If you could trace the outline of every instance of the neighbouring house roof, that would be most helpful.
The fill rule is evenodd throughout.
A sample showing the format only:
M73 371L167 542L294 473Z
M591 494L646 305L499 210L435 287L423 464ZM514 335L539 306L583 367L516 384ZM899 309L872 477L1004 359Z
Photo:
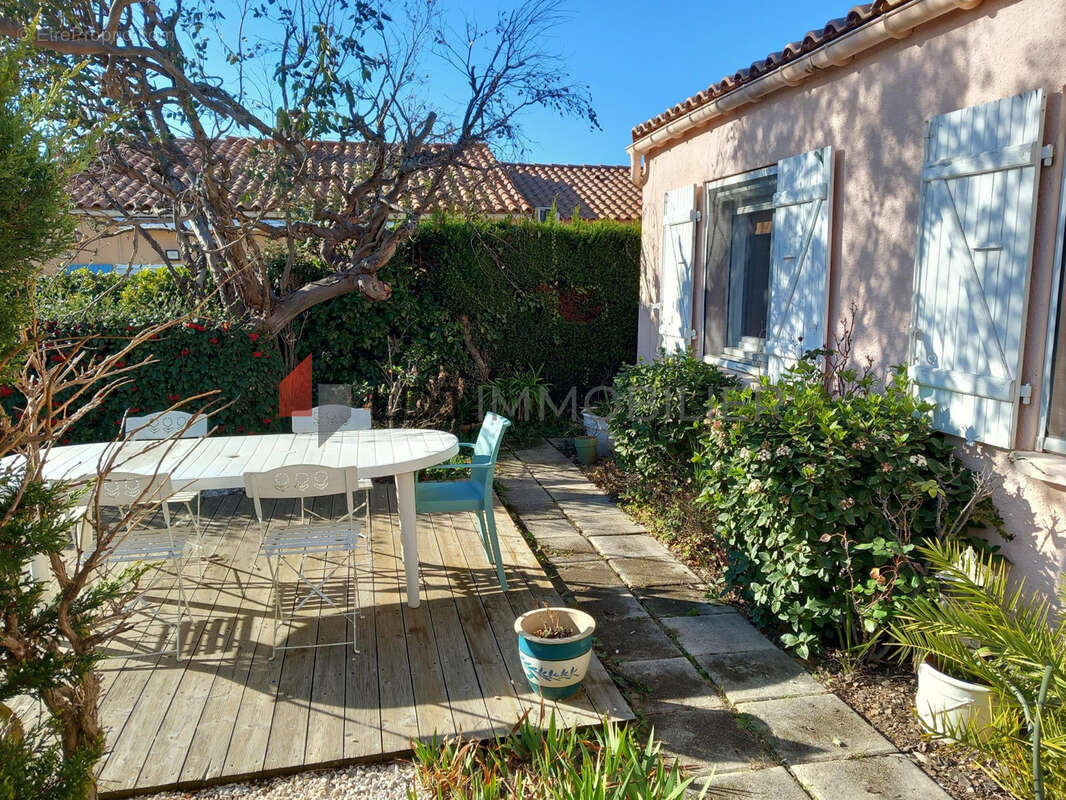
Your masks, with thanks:
M432 207L456 211L471 210L490 215L529 214L532 208L510 182L487 145L479 143L469 147L461 161L446 175L437 200ZM165 213L164 198L150 186L137 178L99 161L76 178L71 187L72 198L79 209L118 211L132 215L161 215ZM228 137L217 142L217 152L232 174L230 186L231 198L241 210L251 212L267 210L276 205L271 174L256 162L263 147L263 140L243 137ZM367 162L368 146L361 142L316 141L309 144L312 167L326 193L335 178L354 179ZM145 171L150 167L148 155L138 152L123 154L138 171ZM191 141L179 143L193 164L200 159ZM180 177L182 170L179 166L176 171Z
M629 180L629 166L546 164L505 163L501 165L513 184L532 207L549 207L554 203L561 218L569 218L576 207L582 219L612 219L622 221L639 219L641 214L641 191Z
M537 206L549 206L556 197L560 215L567 218L576 205L584 219L636 220L640 215L640 193L626 178L628 167L518 164L500 163L486 144L472 144L459 164L449 171L431 208L496 216L529 216ZM101 159L73 179L70 189L76 207L86 211L109 211L131 216L165 216L167 212L165 198L143 181L120 170ZM245 212L269 211L276 204L271 172L256 163L264 145L263 140L241 137L230 137L217 141L217 154L233 176L229 185L232 201ZM368 149L364 143L320 141L310 143L311 166L326 193L336 177L354 180L367 163ZM133 151L123 154L138 173L151 168L147 155ZM200 160L192 142L180 142L183 151L194 165ZM180 179L183 170L180 166L175 171Z
M699 93L688 98L653 118L632 128L632 139L636 141L680 117L721 96L830 42L911 1L907 0L875 0L875 2L854 6L845 16L831 20L821 28L810 31L802 38L734 73L726 76Z

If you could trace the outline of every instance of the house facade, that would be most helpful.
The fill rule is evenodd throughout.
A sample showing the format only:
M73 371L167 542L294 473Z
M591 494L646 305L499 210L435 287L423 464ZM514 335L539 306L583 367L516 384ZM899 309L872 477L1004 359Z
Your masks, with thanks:
M660 349L688 348L708 361L745 375L778 374L805 350L831 345L840 322L854 305L853 353L882 369L905 363L917 393L936 403L935 426L957 437L965 460L997 473L996 502L1014 539L1003 549L1034 587L1050 593L1066 567L1066 352L1066 322L1060 321L1066 225L1066 101L1066 4L1059 0L881 0L860 7L633 129L631 177L642 189L643 251L638 355L652 359Z
M626 166L538 164L500 162L485 143L471 146L463 159L447 176L431 208L492 218L531 218L543 221L553 214L566 221L575 214L583 220L611 219L628 223L640 219L640 191L629 179L629 170ZM138 179L99 167L76 176L70 189L76 210L82 217L81 238L71 264L101 270L116 268L142 268L180 261L177 238L162 197ZM269 219L274 198L261 170L254 167L259 140L232 136L217 143L233 175L231 193L241 212L262 213ZM321 142L312 143L312 154L321 169L353 174L366 162L365 148L359 142ZM196 158L190 145L190 161Z

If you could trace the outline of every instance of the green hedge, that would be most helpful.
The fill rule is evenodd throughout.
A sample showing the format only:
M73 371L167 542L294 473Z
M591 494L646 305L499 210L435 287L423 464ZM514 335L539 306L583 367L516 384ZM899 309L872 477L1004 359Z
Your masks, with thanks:
M485 377L476 359L488 364L489 380L535 370L561 400L572 385L582 390L606 382L635 353L639 267L639 227L609 222L561 224L520 221L468 221L442 218L428 221L382 272L393 285L392 299L376 304L357 294L345 295L312 309L293 325L299 333L298 358L313 354L314 382L354 385L356 400L373 402L379 419L386 415L390 385L403 384L406 397L394 422L434 418L426 409L446 406L448 422L471 421L477 408L477 385ZM74 433L75 440L110 439L125 408L148 410L168 407L173 399L216 388L231 407L217 415L216 422L232 433L281 429L277 414L277 385L284 373L278 341L221 322L221 310L212 303L192 326L172 331L145 347L159 362L139 371L133 387L122 389ZM94 347L107 353L133 329L190 312L190 302L165 270L147 270L126 278L82 270L46 279L38 295L41 316L54 321L57 338L94 334ZM299 265L300 278L313 277L320 269L310 257ZM18 405L9 390L0 400L8 409Z
M640 248L639 227L611 222L539 224L528 221L479 221L440 219L425 223L410 245L401 250L382 274L394 285L391 301L375 304L358 295L347 295L310 310L299 352L315 356L316 380L335 383L380 383L381 365L388 362L390 336L394 340L393 363L416 365L425 374L441 364L476 381L473 357L464 343L462 319L468 320L471 340L496 377L534 369L561 396L573 385L582 390L609 382L619 367L635 358Z
M283 431L288 424L277 420L277 386L284 374L281 357L275 342L257 334L216 323L191 322L169 330L138 348L135 361L151 356L157 362L130 373L131 381L114 392L71 433L70 441L104 441L114 438L120 431L123 414L128 410L131 415L164 409L185 398L208 391L218 390L218 399L204 399L188 410L210 402L222 409L211 413L211 421L224 433ZM101 356L116 352L129 340L130 328L118 325L57 324L51 326L58 344L57 360L70 351L69 342L93 334L87 348ZM0 385L0 402L8 412L19 408L19 396L8 387Z

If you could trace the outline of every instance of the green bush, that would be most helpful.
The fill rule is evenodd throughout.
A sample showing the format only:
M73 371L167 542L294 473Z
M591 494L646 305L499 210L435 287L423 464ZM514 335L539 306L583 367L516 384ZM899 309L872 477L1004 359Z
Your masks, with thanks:
M783 632L781 641L803 658L827 643L863 651L895 616L901 599L920 589L926 577L913 551L919 543L960 527L974 487L974 476L956 461L951 443L930 427L929 408L910 392L904 368L897 368L882 391L871 375L845 370L829 381L811 355L772 385L765 377L758 386L731 391L704 424L700 460L701 500L715 514L717 534L727 555L726 581L749 602L757 624Z
M651 362L644 361L622 367L614 378L608 416L608 428L615 444L616 460L624 471L640 476L641 482L655 493L670 492L679 487L690 485L694 473L693 458L696 454L705 416L719 397L726 391L740 385L737 379L687 353L676 353Z
M284 430L278 418L278 385L285 372L276 342L259 334L233 328L224 323L192 321L171 329L139 348L139 359L151 358L155 361L131 373L129 382L119 388L74 428L70 441L107 441L120 434L123 414L137 415L168 408L176 402L209 391L218 391L217 399L204 399L201 404L211 402L217 407L228 404L224 409L209 412L213 425L218 425L221 433L256 433ZM103 324L84 322L62 324L49 322L56 349L52 358L60 362L82 337L91 337L84 347L92 355L101 357L116 352L129 338L136 326L111 322ZM0 403L9 413L19 408L23 398L7 386L0 386Z

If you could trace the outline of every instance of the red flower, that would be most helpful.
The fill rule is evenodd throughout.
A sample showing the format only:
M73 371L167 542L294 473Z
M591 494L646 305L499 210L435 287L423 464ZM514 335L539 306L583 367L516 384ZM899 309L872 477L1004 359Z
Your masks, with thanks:
M10 396L13 392L12 388L8 386L0 386L0 397L5 397Z
M219 339L215 337L211 337L208 342L214 345L218 345L219 343Z
M173 394L168 394L168 401L173 402L174 402L180 399L180 395L172 393Z
M237 429L238 432L243 432L246 430L244 426L238 426Z
M272 419L270 418L265 418L262 420L264 425L268 425L272 423Z
M131 384L129 388L131 392L132 391L137 391L137 387L135 384Z
M205 326L197 323L186 323L186 328L198 331L198 332L202 332L206 331Z
M69 443L70 441L69 437L64 437L66 438L61 439L60 443L61 445L65 445Z
M248 335L251 342L256 342L259 337L259 333L251 333Z
M64 359L63 354L55 353L51 355L51 360L55 362L62 362Z
M123 368L127 365L125 361L119 361L114 365L118 368Z
M262 356L262 352L257 350L252 353L252 356L256 358L260 358Z
M138 413L140 412L140 408L138 407L134 407L136 408L131 408L130 411L132 413Z
M181 351L181 355L183 356L187 356L190 354L190 350L186 349L182 349Z

